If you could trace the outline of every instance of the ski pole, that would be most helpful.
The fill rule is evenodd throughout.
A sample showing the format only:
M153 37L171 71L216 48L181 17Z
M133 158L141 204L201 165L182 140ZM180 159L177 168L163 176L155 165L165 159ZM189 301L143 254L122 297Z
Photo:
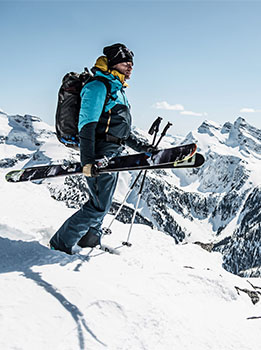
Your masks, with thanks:
M128 236L126 241L122 242L122 245L124 245L128 247L130 247L133 245L129 242L131 231L132 233L132 229L136 215L141 197L145 181L146 176L147 174L147 170L145 170L140 188L136 205L132 219L131 224L129 231ZM161 134L161 135L156 145L156 149L162 139L166 134L167 130L172 126L172 123L168 122ZM154 136L154 140L155 142L155 138Z
M124 199L113 218L109 225L105 230L107 233L108 235L111 231L110 228L112 225L112 224L120 212L127 200L131 192L135 186L143 171L141 169L137 176L127 193ZM162 120L161 116L160 118L159 116L152 124L148 132L152 136L154 132L154 136L153 141L151 146L153 146L155 142L156 137L158 133L160 124Z
M164 129L163 130L159 139L158 140L156 145L155 146L156 149L157 147L161 141L164 136L165 136L167 131L173 124L169 122L168 122Z
M128 247L131 247L132 245L129 241L132 230L132 229L136 215L140 201L142 192L144 185L147 172L147 170L145 170L142 181L141 185L139 190L138 197L135 208L131 223L130 228L128 234L127 240L122 242L122 245L124 245Z
M109 230L114 221L117 217L125 203L131 192L135 186L142 173L142 171L140 171L135 180L129 189L123 201L117 211L108 227Z
M153 135L154 132L154 137L152 143L151 147L152 146L153 146L155 142L157 134L159 130L159 126L162 120L161 116L160 118L159 116L153 123L150 128L148 132L151 135Z

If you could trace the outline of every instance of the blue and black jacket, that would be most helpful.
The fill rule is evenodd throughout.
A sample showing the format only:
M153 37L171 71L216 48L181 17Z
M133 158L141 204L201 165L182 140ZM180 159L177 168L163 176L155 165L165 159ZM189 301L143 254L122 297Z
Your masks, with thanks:
M125 93L125 85L116 74L104 72L101 70L97 69L95 75L96 79L86 84L81 91L81 105L78 124L80 140L81 159L82 165L94 163L96 159L118 151L121 144L127 141L130 135L131 129L131 121L130 106ZM99 78L106 79L110 86L110 96L108 101L106 101L107 89L104 83Z

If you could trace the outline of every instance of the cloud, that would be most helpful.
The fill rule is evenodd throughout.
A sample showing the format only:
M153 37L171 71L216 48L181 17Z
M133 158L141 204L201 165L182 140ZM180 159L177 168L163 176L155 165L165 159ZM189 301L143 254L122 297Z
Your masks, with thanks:
M199 113L191 111L186 111L183 105L179 104L172 105L170 104L166 101L162 101L160 102L156 102L153 106L154 108L159 109L177 111L179 111L181 115L197 116L202 117L200 116L205 116L209 115L205 112L203 113Z
M157 109L170 110L179 111L183 111L184 109L184 107L183 106L179 104L171 105L167 102L165 101L161 101L163 102L156 102L153 107Z
M184 111L186 110L183 111L179 113L183 115L198 116L205 116L208 114L206 113L199 113L191 111Z
M256 110L252 108L243 108L239 111L242 113L253 113L260 112L260 110Z

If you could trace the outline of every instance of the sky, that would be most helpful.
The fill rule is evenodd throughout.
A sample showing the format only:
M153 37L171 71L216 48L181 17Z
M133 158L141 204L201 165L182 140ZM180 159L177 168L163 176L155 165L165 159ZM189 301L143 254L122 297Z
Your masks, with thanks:
M174 123L169 133L183 135L195 129L205 120L212 120L218 123L233 122L239 115L256 127L261 128L261 1L96 1L0 1L0 109L8 114L29 114L37 116L53 126L58 92L63 76L70 71L81 72L85 66L91 68L101 54L104 46L119 42L126 44L134 53L134 70L126 93L132 107L133 125L146 130L157 116Z

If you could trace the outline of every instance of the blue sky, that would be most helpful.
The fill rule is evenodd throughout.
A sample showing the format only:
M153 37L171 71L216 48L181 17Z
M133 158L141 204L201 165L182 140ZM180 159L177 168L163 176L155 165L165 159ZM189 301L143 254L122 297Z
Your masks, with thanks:
M250 123L261 129L261 1L94 1L0 1L0 72L0 109L9 114L29 114L36 115L53 125L57 99L57 94L63 75L69 71L81 72L84 66L92 67L97 57L102 54L102 47L117 42L124 42L135 54L134 70L127 92L132 108L133 124L145 130L158 115L174 124L170 133L184 135L199 126L203 120L207 119L222 123L229 121L233 122L238 116L242 116Z

